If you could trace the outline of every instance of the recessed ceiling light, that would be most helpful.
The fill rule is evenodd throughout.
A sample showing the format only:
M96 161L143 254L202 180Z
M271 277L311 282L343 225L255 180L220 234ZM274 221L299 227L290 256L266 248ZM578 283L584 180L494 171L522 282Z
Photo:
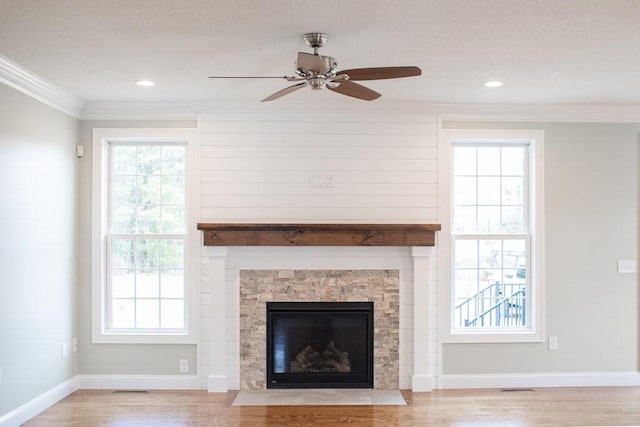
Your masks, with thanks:
M503 82L499 81L488 81L484 83L484 86L491 88L494 88L499 87L503 85Z
M135 82L137 85L145 87L149 87L154 85L156 84L152 81L148 80L139 80Z

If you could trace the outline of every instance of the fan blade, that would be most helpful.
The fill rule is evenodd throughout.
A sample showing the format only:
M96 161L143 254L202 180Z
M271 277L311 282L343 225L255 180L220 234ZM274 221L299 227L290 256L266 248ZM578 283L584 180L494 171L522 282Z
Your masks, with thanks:
M381 94L366 87L356 83L349 81L344 81L339 83L339 85L335 87L326 86L329 90L348 96L364 100L369 101L379 98Z
M307 72L311 71L320 74L324 74L328 72L329 68L322 56L303 52L298 52L297 63L297 68L303 72Z
M308 85L307 81L305 81L291 86L289 86L261 100L261 102L266 102L274 100L304 87Z
M343 74L347 74L350 81L377 80L384 79L390 79L417 76L421 75L421 69L415 66L407 66L403 67L388 67L366 68L344 70L337 72L338 75Z

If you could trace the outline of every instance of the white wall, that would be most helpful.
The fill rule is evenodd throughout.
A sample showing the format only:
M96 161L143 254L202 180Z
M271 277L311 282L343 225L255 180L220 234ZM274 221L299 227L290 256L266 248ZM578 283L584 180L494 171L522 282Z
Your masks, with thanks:
M83 120L80 125L80 142L85 148L85 156L79 163L79 186L81 205L78 222L79 240L79 269L78 274L80 286L79 293L79 321L78 326L80 359L79 364L79 374L86 375L179 375L179 359L189 359L189 374L195 374L197 365L197 352L196 345L101 344L93 344L91 334L91 146L93 128L196 128L196 120L166 120L162 121L144 120Z
M422 223L437 222L437 123L434 115L378 111L363 112L359 110L337 112L281 111L206 114L201 117L202 175L202 219L206 221L227 222L289 222Z
M637 372L639 356L638 307L638 280L636 274L618 274L616 270L618 259L638 260L638 173L640 124L549 123L509 123L445 122L444 127L452 129L473 128L502 128L541 129L545 131L546 234L545 239L545 326L547 335L558 336L559 350L549 351L546 343L510 344L445 344L443 348L443 373L449 374L560 373L598 373Z
M1 372L0 395L0 417L49 390L69 380L77 374L78 354L71 352L72 338L77 335L77 269L76 225L78 202L77 180L78 160L74 155L78 137L78 120L64 114L0 83L0 366ZM68 353L63 359L61 349L63 341L67 345Z
M509 344L443 344L441 351L441 372L447 375L475 375L517 373L638 372L638 276L616 274L616 259L638 259L638 172L640 124L465 122L444 121L445 128L538 129L545 130L546 168L546 334L559 336L560 350L549 351L545 343ZM442 222L447 219L437 217L437 117L402 110L276 111L269 109L207 113L201 116L202 222ZM90 164L81 161L80 270L80 373L85 374L177 374L177 359L189 357L192 370L201 362L206 370L206 353L200 354L196 346L94 345L90 343L89 237L90 225ZM81 140L88 147L92 127L193 127L195 122L82 121ZM231 318L225 319L221 325L229 349L237 345ZM207 310L209 288L202 288L203 312ZM202 337L209 336L211 324L203 322ZM228 309L232 309L234 294L226 294ZM228 370L233 372L235 360L229 360ZM203 265L203 282L208 268Z
M202 184L202 221L227 222L341 222L422 223L437 222L437 123L434 115L370 110L364 114L359 110L331 112L267 111L205 113L200 119ZM80 163L80 190L82 202L79 221L80 247L79 339L81 356L79 370L81 375L113 375L134 374L161 375L178 374L178 359L189 359L190 373L195 375L200 356L195 345L148 345L92 344L90 303L91 133L92 128L163 127L193 127L197 124L191 120L153 121L100 120L80 122L80 141L85 147L85 157ZM203 324L202 336L206 338L209 327L225 327ZM206 311L208 289L202 289Z

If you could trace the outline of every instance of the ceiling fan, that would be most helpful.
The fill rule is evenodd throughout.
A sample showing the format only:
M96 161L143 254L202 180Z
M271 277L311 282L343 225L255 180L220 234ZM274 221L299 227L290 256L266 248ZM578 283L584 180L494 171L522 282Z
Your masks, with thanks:
M299 82L278 91L260 101L264 102L271 101L308 86L315 90L319 90L325 88L333 92L368 101L379 98L381 94L355 82L358 81L390 79L422 75L420 68L415 66L387 67L361 68L337 71L337 61L334 57L318 55L318 49L324 46L328 39L327 34L316 32L304 34L302 38L308 46L314 49L314 53L298 52L295 72L296 76L267 77L263 76L212 76L208 78L273 78L284 79L290 82Z

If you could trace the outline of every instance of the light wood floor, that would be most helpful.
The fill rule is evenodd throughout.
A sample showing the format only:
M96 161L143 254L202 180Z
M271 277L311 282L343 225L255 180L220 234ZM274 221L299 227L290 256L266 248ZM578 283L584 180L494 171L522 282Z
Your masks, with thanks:
M175 427L190 426L377 426L465 426L549 426L640 425L640 388L632 387L610 388L542 388L531 391L469 390L443 390L426 393L403 392L408 406L299 406L231 407L235 393L213 394L202 391L152 391L148 393L119 393L83 390L74 393L25 424L30 427L83 426L109 426L116 427L139 426Z

